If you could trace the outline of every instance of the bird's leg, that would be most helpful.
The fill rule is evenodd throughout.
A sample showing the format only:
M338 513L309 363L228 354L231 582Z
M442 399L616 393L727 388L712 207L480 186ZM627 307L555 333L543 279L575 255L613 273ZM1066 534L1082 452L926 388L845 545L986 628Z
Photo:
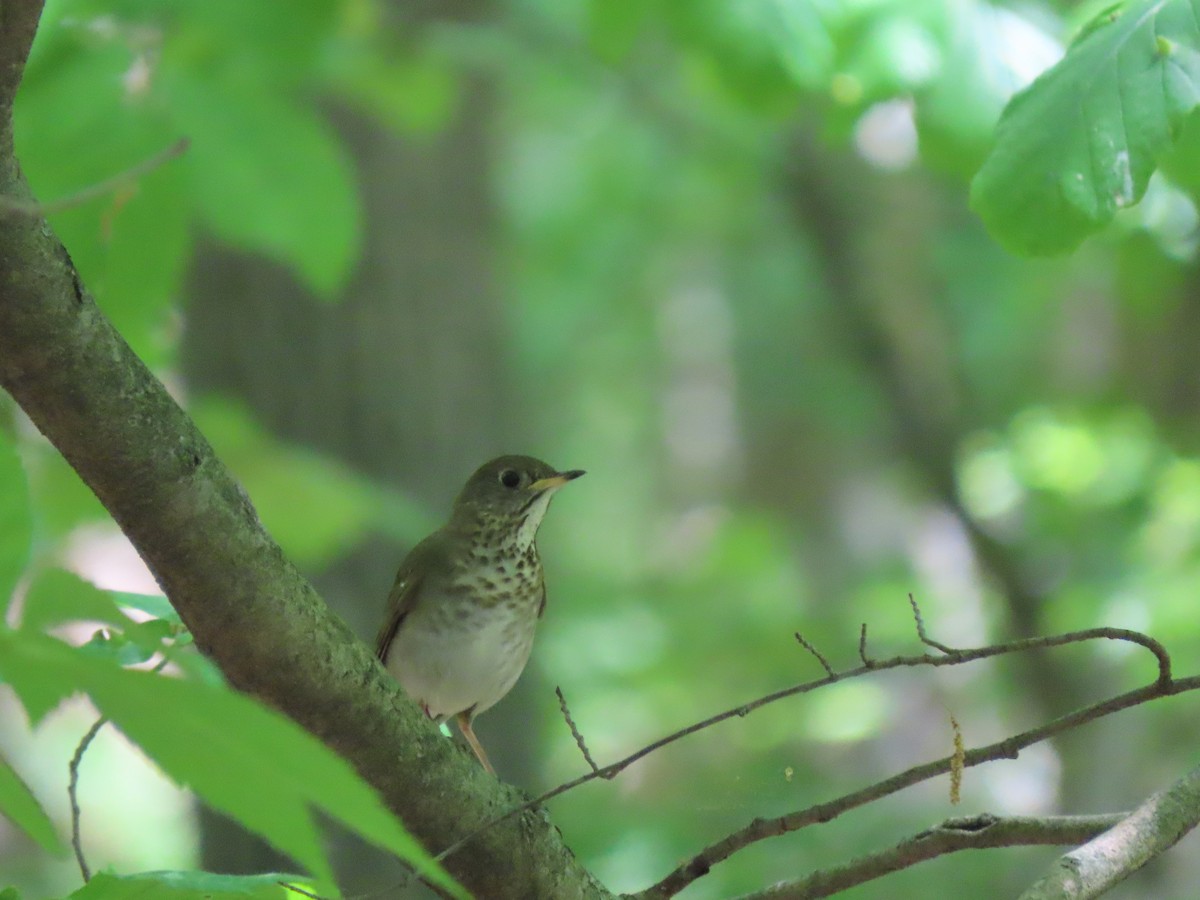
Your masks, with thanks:
M495 772L481 744L474 733L472 725L472 710L466 710L456 715L456 720L461 732L475 754L487 772L495 776Z

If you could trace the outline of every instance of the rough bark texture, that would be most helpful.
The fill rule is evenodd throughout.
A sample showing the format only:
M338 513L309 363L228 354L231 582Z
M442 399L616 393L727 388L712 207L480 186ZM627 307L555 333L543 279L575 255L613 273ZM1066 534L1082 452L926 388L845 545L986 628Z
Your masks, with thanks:
M1019 900L1086 900L1100 896L1173 846L1200 822L1200 769L1195 769L1170 787L1153 795L1115 826L1088 842L1059 858L1050 874L1038 881L1020 896Z
M470 759L441 738L358 641L286 559L261 526L251 503L199 432L93 303L60 242L40 216L0 212L0 382L94 491L143 556L203 650L215 660L232 684L279 708L351 761L427 846L437 850L521 800L514 790L494 782ZM446 865L475 894L486 897L601 897L607 893L579 866L544 813L530 813L491 830ZM41 8L40 0L5 0L0 7L0 194L25 199L29 192L13 154L9 111Z

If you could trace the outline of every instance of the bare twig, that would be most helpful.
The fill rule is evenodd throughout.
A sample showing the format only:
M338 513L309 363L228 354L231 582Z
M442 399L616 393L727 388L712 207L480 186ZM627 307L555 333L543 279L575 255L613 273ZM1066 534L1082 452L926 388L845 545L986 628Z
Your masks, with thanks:
M68 793L71 815L72 837L72 846L84 882L89 881L91 873L83 852L81 836L81 812L78 802L78 790L79 770L84 754L99 732L109 720L107 716L101 716L93 724L81 739L69 763ZM170 660L165 652L161 659L151 670L155 674L161 673Z
M987 814L972 817L949 819L882 851L860 857L843 865L815 872L803 878L785 882L745 896L739 900L809 900L828 896L936 857L963 850L1023 846L1074 844L1088 840L1120 820L1124 813L1105 815L1001 818Z
M795 638L799 644L811 654L818 662L822 667L830 679L836 679L837 676L825 657L807 640L799 632L795 632Z
M930 646L947 654L954 654L956 651L948 646L934 640L928 636L919 606L916 601L914 595L910 592L908 595L908 600L913 613L917 632L919 638L925 645Z
M311 892L304 888L286 881L281 881L275 882L284 889L306 897L310 900L329 900L321 895Z
M599 768L591 755L584 739L571 715L564 695L560 687L556 686L555 691L559 701L560 709L573 737L585 760L593 773L599 773Z
M97 719L81 739L69 763L68 794L71 814L72 846L84 882L90 881L91 873L83 851L81 837L81 812L78 802L77 791L80 765L84 754L101 729L109 720L103 716Z
M867 623L863 622L860 628L860 632L858 644L858 655L864 667L869 669L873 666L873 662L869 657L867 651Z
M115 175L59 199L43 203L0 195L0 211L16 214L43 217L82 205L92 200L116 191L135 182L139 178L151 172L184 153L190 144L189 138L182 138L156 154Z
M757 709L786 698L808 693L835 681L842 681L893 668L927 666L951 666L1012 653L1101 639L1131 642L1147 648L1158 662L1158 678L1153 685L1094 706L991 746L1005 749L993 758L1011 758L1027 743L1008 745L1036 734L1028 743L1035 743L1048 736L1137 703L1200 686L1200 678L1171 681L1170 658L1161 643L1141 633L1117 628L1096 628L1047 637L1026 639L978 648L955 650L937 655L900 656L878 661L867 658L865 647L866 624L860 632L859 651L865 663L857 668L779 690L737 707L731 708L660 738L622 759L561 784L491 820L444 849L435 858L439 861L448 858L489 829L518 814L533 808L597 778L609 779L655 751L731 718L743 717ZM949 770L948 757L880 783L889 786L897 779L913 778L882 792L880 796ZM680 874L687 866L698 863L710 848L676 870ZM983 758L971 759L971 753L980 753L990 748L967 753L968 766L987 760ZM695 870L676 890L703 874ZM744 842L749 843L771 835L763 832ZM930 767L938 767L916 777L912 774ZM839 814L859 803L853 803L833 814ZM663 881L670 883L676 872ZM657 885L644 894L649 897ZM1085 715L1077 722L1073 716ZM664 893L652 896L671 896Z
M1044 900L1067 897L1083 900L1099 896L1172 846L1200 822L1200 768L1196 768L1166 790L1155 793L1131 813L1121 818L1107 830L1059 859L1052 872L1037 882L1021 895L1021 900Z

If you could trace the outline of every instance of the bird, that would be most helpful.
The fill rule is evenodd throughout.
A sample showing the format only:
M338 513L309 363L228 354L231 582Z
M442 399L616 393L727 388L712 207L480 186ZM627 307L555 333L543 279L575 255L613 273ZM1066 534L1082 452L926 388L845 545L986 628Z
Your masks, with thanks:
M534 540L552 497L561 487L585 474L582 470L558 471L539 459L522 455L504 455L484 463L470 477L454 503L448 522L416 545L402 561L387 600L387 612L376 641L376 656L412 699L438 724L454 717L463 736L484 768L494 776L494 769L473 730L473 719L503 698L518 680L530 657L536 626L547 605L544 573Z

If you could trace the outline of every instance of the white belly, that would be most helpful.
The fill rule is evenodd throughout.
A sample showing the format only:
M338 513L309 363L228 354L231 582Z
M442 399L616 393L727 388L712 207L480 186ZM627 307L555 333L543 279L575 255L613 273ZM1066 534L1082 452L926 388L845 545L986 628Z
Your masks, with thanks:
M466 628L462 622L454 622L455 627L437 629L421 627L427 623L411 621L412 617L428 615L427 608L414 610L399 630L389 649L385 666L398 680L408 695L423 706L431 717L442 720L473 708L474 715L491 707L510 691L526 665L531 651L536 621L509 610L493 609Z

